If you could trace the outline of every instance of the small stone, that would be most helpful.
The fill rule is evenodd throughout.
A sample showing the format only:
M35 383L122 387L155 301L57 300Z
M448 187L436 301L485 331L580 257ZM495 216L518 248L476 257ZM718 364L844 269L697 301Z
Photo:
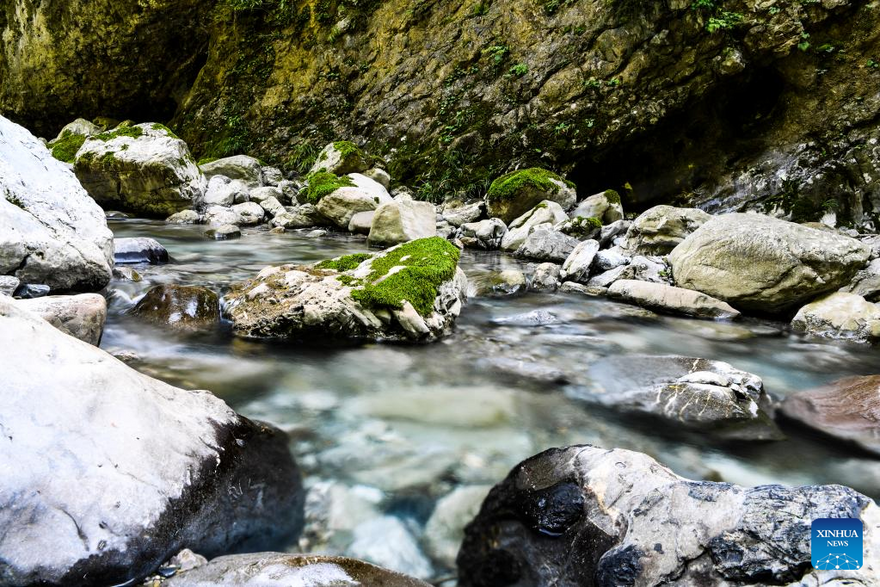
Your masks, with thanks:
M135 238L114 238L114 260L116 264L139 264L144 263L156 265L169 262L169 256L167 251L159 242L152 238L144 237L137 237Z
M0 275L0 294L8 296L13 296L20 284L20 280L16 277L9 275Z
M530 282L529 289L533 291L542 292L552 292L557 290L560 280L560 266L554 263L543 263L537 266Z
M184 210L169 216L166 220L167 223L176 224L198 224L202 221L200 214L194 210Z
M14 292L13 297L21 299L33 299L47 296L50 292L50 288L48 285L38 284L20 284Z
M229 240L241 237L241 231L237 225L226 224L210 228L207 229L204 234L209 238L216 240Z

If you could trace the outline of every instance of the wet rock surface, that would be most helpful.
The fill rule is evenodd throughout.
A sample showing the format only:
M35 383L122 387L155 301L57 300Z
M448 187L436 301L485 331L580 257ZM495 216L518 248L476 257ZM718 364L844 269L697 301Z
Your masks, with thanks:
M172 285L159 285L150 289L132 310L132 314L155 324L172 328L181 331L207 330L215 326L220 317L219 299L216 293L204 287Z
M139 238L122 238L114 239L114 260L116 264L132 264L143 263L154 264L167 263L170 259L167 251L157 240L145 237Z

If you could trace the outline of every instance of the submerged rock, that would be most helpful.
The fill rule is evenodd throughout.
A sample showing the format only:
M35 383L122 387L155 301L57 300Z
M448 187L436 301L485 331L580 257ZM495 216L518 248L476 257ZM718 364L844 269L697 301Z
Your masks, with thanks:
M155 265L169 262L169 256L167 250L156 240L152 238L142 237L127 237L113 239L114 249L114 260L116 264L131 264L146 263Z
M664 312L698 318L719 319L730 319L738 317L741 313L728 304L702 293L665 284L623 279L614 282L609 287L608 294L611 298L628 302L659 312Z
M636 356L610 357L593 364L587 374L594 384L574 394L579 398L588 402L601 404L623 412L638 413L668 421L671 430L683 427L728 439L755 440L777 440L784 438L772 418L772 404L764 389L762 380L755 375L739 370L724 362L677 356Z
M207 229L206 229L204 235L215 240L229 240L236 239L241 237L241 231L239 227L233 224L220 224Z
M867 451L880 455L880 375L852 377L836 381L817 389L792 394L786 397L779 409L783 415L838 439L855 443Z
M354 254L322 262L312 266L281 266L264 268L255 279L234 285L225 299L224 314L232 320L234 333L244 337L305 340L326 339L428 341L437 339L450 331L466 298L466 276L457 266L459 250L439 236L409 242L375 254Z
M525 292L528 284L525 276L520 270L510 269L491 273L473 278L469 280L475 295L480 296L488 295L501 296L505 296L514 295Z
M869 342L880 339L880 306L865 300L862 296L851 293L836 292L800 308L791 322L794 330L821 337L851 340L857 342Z
M39 316L63 332L90 344L98 346L101 339L107 315L107 306L105 298L98 294L81 294L72 296L50 296L33 299L23 299L16 302L17 306Z
M637 217L626 232L627 247L636 254L649 255L664 255L669 253L688 236L712 218L708 213L695 208L678 208L666 205L661 205L651 208Z
M52 157L46 147L25 129L0 116L0 237L0 275L11 275L26 283L46 284L54 290L98 291L110 282L113 262L112 232L108 229L104 214L83 189L71 171Z
M67 336L7 298L0 298L0 340L4 378L0 404L0 427L3 431L0 454L0 502L7 504L0 515L0 560L4 561L1 584L106 585L139 581L184 547L211 556L242 550L280 547L296 537L302 526L303 495L299 473L281 432L239 416L222 401L205 391L184 391L141 374L97 348Z
M432 558L449 567L454 569L456 556L463 540L465 526L478 514L481 505L491 489L491 486L478 485L476 486L460 486L438 501L431 516L425 526L425 541L428 551Z
M477 517L466 527L466 536L458 556L459 585L463 587L629 585L724 585L776 585L875 584L880 578L880 511L872 499L839 485L798 487L767 485L752 488L682 478L644 454L619 449L609 450L586 446L548 450L519 464L487 497ZM810 524L815 518L836 518L861 518L864 524L864 563L860 571L811 569Z
M574 205L577 196L574 184L566 181L554 173L540 168L533 168L510 172L492 182L486 197L488 216L500 218L504 223L509 223L544 201L548 200L557 203L566 209Z
M347 550L355 557L409 575L424 579L430 578L434 572L431 563L421 551L415 538L402 521L395 516L382 516L362 523L353 530L353 541Z
M78 178L88 193L104 208L116 208L148 216L165 218L184 209L193 207L203 196L207 187L206 179L196 164L185 143L160 124L143 123L131 126L123 126L87 139L77 154L74 170Z
M727 302L738 309L768 313L784 311L847 284L856 272L866 264L870 255L870 249L855 239L756 214L728 214L715 217L700 227L673 250L669 257L676 285L697 290Z
M266 587L270 585L293 587L430 587L428 583L354 559L328 556L264 552L220 557L213 560L207 564L179 574L165 583L169 587L212 587L220 585L230 587Z
M219 302L217 294L204 287L166 284L152 287L138 302L132 310L132 314L159 325L168 326L176 330L186 331L210 329L216 325L219 319Z

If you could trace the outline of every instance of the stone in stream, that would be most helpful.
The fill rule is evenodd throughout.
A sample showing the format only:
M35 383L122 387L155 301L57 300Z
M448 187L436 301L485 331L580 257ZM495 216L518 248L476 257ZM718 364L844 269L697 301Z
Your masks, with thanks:
M0 297L0 336L3 389L0 399L0 471L0 558L3 562L0 585L46 584L95 586L138 582L184 547L211 557L235 551L283 547L296 538L302 527L303 494L299 472L280 430L242 418L209 392L180 390L135 371L102 350L64 334L7 298Z
M700 291L729 303L737 309L767 313L783 312L845 285L868 262L871 252L869 247L850 237L815 229L757 214L727 214L714 217L682 241L668 256L677 286Z
M155 324L167 326L180 331L206 330L215 327L219 320L219 302L217 294L205 287L165 284L152 287L137 303L131 311L132 314Z
M163 584L167 587L266 587L270 586L285 587L432 587L422 581L351 558L314 555L263 552L219 557L204 565L178 574Z
M102 289L110 281L113 262L113 237L102 210L86 192L69 169L52 157L46 147L25 129L0 116L0 231L0 275L10 275L25 283L44 284L54 290L95 291Z
M458 487L438 501L431 516L425 526L424 539L428 552L433 559L450 568L454 568L456 557L464 536L464 527L478 514L481 505L491 489L491 486L482 485Z
M794 330L825 338L844 339L856 342L872 342L880 339L880 305L866 301L862 296L853 293L835 292L801 308L792 320L792 326Z
M560 282L560 266L554 263L540 263L535 269L529 283L529 290L538 292L553 292L557 290Z
M183 211L175 213L166 218L166 222L174 224L197 224L203 221L200 214L194 210L183 210Z
M637 217L630 226L626 234L627 246L634 254L649 255L665 255L669 253L689 235L712 218L709 214L701 210L693 208L678 208L666 205L661 205L651 208Z
M470 284L470 288L475 296L507 296L519 294L525 292L527 288L527 280L525 276L520 270L510 269L478 276L469 280Z
M16 301L17 306L41 317L61 331L90 344L98 346L100 342L107 315L107 306L105 298L98 294L48 296L34 299L24 299Z
M534 229L514 254L518 257L540 261L550 261L560 263L564 262L580 242L573 237L566 235L549 225L541 225Z
M564 261L561 268L560 277L563 280L573 281L584 283L588 281L592 264L596 255L599 251L599 243L594 240L587 240L581 242L575 247Z
M234 223L240 226L252 226L262 223L266 213L262 206L255 202L245 202L232 206L231 210L238 215L238 222Z
M442 218L455 227L460 227L465 224L476 222L482 218L485 212L485 204L482 200L470 204L455 206L449 206L442 209Z
M381 205L374 212L367 242L372 246L389 246L422 238L436 236L436 211L434 205L428 202L406 200L389 202Z
M568 218L563 209L558 203L547 200L541 202L536 206L511 222L508 227L508 231L504 236L501 242L501 249L510 252L514 252L525 242L528 237L539 225L555 225L566 222Z
M748 489L727 483L690 480L680 477L645 454L619 449L610 450L588 446L572 446L543 452L519 464L489 494L476 518L468 525L457 561L460 587L556 587L639 585L727 585L880 585L880 511L872 499L840 485L793 487L769 484ZM864 562L860 571L837 570L817 571L811 567L810 524L816 518L860 518L864 524Z
M233 224L222 224L220 225L214 226L205 230L205 236L215 240L229 240L236 239L241 237L241 231L239 227Z
M669 430L689 429L726 439L745 440L778 440L784 438L773 420L772 404L764 389L763 382L758 376L739 370L724 362L678 356L651 356L630 355L608 357L593 364L586 373L592 384L572 394L587 402L606 406L625 413L643 414L667 423Z
M130 126L122 125L111 131L88 138L77 153L74 169L78 178L86 190L102 207L122 210L144 215L163 218L197 204L203 196L207 187L207 181L192 157L186 144L161 124L144 123Z
M48 285L42 284L28 284L20 283L13 293L13 297L21 299L37 299L49 295L51 289Z
M880 375L847 378L833 382L821 388L792 394L786 397L780 407L781 413L787 417L838 439L855 443L867 451L880 455Z
M634 280L618 280L611 284L608 290L608 296L614 299L631 303L659 312L663 312L697 318L716 319L730 319L737 318L741 313L728 304L702 293L665 284Z
M346 229L353 215L359 212L372 211L376 210L379 206L393 201L385 188L380 184L360 174L353 174L340 178L328 173L321 173L309 177L308 197L311 203L315 204L318 213L339 228Z
M241 182L247 188L258 188L264 185L262 168L258 160L252 157L244 155L237 155L212 161L199 166L205 177L210 180L218 176Z
M146 263L155 265L169 262L169 256L167 251L159 242L152 238L142 237L127 238L114 238L114 260L116 264L131 264Z
M205 208L211 206L220 206L229 207L236 203L246 202L249 198L249 188L248 184L241 180L232 180L225 176L218 175L210 178L208 182L206 191L203 197L199 200L198 204L200 208Z
M486 197L487 211L490 217L497 217L507 224L545 200L553 201L561 205L564 210L574 205L577 196L574 184L563 179L554 173L540 168L531 168L511 172L494 180L489 189Z
M486 250L493 250L498 249L508 231L507 226L499 219L494 218L482 220L478 222L462 224L459 231L459 238L462 244L467 248L472 248Z
M353 529L353 540L347 551L354 557L365 560L402 573L423 579L430 578L433 574L432 564L421 551L415 538L400 518L385 515L365 522Z
M9 275L0 275L0 294L12 297L20 284L20 280L16 277Z
M408 242L375 254L364 253L349 255L308 266L285 265L265 268L254 279L233 285L225 298L224 313L232 321L234 334L251 338L288 339L307 341L316 339L347 340L433 341L450 332L466 298L467 278L458 266L459 250L440 236Z

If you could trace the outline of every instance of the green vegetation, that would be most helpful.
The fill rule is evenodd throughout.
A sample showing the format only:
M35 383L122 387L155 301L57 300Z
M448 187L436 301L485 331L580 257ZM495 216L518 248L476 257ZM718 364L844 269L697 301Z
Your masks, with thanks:
M142 129L137 126L120 126L113 130L96 135L95 138L102 141L109 141L122 136L134 138L140 137L144 134Z
M487 196L487 201L500 201L514 199L523 188L531 188L545 192L552 193L558 192L559 186L550 180L563 181L568 185L574 188L574 184L563 179L553 172L539 168L531 168L527 169L514 171L500 177L491 183Z
M325 196L342 187L352 187L355 185L349 177L345 176L339 177L332 173L323 171L319 171L309 175L306 179L308 183L307 187L302 192L304 196L309 203L316 204Z
M164 125L160 123L155 123L150 126L153 130L163 131L169 136L176 139L180 139L171 129Z
M602 227L602 223L600 219L596 217L587 217L577 216L570 221L564 231L568 235L573 236L577 238L584 239L594 235L596 231Z
M706 30L711 33L733 29L744 21L744 14L737 12L729 11L722 8L722 0L694 0L691 5L692 10L702 12L708 16L706 23Z
M401 309L404 301L409 301L420 315L425 316L430 315L440 285L455 275L460 253L456 247L441 237L431 237L413 241L399 246L374 259L371 266L371 272L352 293L353 298L368 308ZM397 267L404 267L390 274L391 270Z
M353 143L349 141L338 141L333 143L333 147L338 151L343 159L344 159L352 155L362 155L359 147Z
M200 166L210 163L219 159L216 157L203 157L198 160L197 165Z
M329 269L344 272L354 269L364 261L372 257L373 255L366 253L357 253L323 261L314 266L320 269Z
M75 134L66 129L58 140L54 141L51 147L51 153L54 158L67 163L73 163L75 159L76 154L82 146L86 139L84 135Z
M621 198L618 192L612 189L609 189L604 192L607 201L612 204L621 204Z
M306 142L300 142L292 149L287 159L287 165L298 172L302 174L306 173L312 166L315 162L320 151L312 143Z
M527 74L529 70L528 65L521 63L519 63L512 66L508 71L508 75L514 77L521 77Z

